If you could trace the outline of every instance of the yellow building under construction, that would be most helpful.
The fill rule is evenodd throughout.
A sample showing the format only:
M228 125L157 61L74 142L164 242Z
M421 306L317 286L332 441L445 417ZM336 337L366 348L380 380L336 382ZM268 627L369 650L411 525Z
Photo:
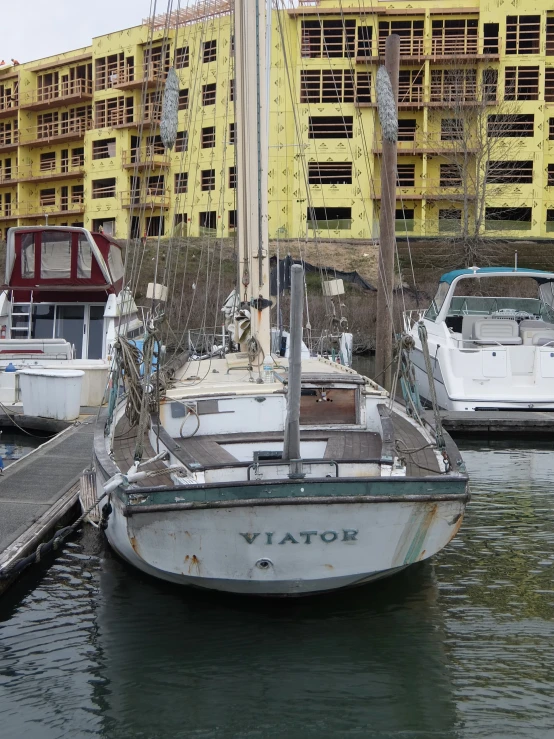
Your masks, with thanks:
M294 238L314 235L339 239L370 239L378 236L380 193L380 132L376 111L375 78L388 34L400 34L399 142L396 226L397 236L429 237L455 235L468 230L492 237L549 238L554 230L554 10L551 2L540 0L531 12L519 1L487 3L467 0L462 8L456 0L311 0L273 10L271 32L269 208L269 230L271 238ZM179 234L228 236L236 226L233 84L233 29L228 0L209 0L177 15L155 18L139 26L94 38L90 46L32 62L0 67L0 236L11 226L43 223L79 225L113 234L119 238ZM174 65L180 80L178 137L173 151L165 153L158 130L165 75Z

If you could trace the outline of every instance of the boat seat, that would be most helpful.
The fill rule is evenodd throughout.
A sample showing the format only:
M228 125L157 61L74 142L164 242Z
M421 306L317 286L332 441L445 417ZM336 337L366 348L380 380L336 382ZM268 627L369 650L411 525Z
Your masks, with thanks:
M493 345L497 344L508 345L518 345L522 343L522 339L519 335L519 328L518 324L515 320L505 319L482 319L475 322L473 328L473 341L478 344Z
M523 320L520 324L520 334L524 345L537 345L534 340L536 336L546 339L543 343L548 343L547 337L554 335L554 325L545 322L541 320Z
M554 330L546 330L544 331L535 331L532 337L532 346L543 346L551 344L554 350Z
M472 341L473 337L474 325L476 321L484 319L483 317L478 315L464 315L462 323L462 338L464 342L468 342Z

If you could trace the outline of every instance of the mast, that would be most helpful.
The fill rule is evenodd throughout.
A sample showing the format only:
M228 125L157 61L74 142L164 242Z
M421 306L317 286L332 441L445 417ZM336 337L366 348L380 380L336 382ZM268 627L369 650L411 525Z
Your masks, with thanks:
M394 285L395 216L397 165L397 142L383 135L382 140L380 224L379 241L379 279L380 283L377 298L376 353L376 380L390 392L392 384L393 291ZM392 88L396 118L398 118L398 94L400 39L398 35L394 34L387 37L385 49L385 68L388 74Z
M291 269L290 340L287 415L284 438L283 459L291 460L291 476L302 476L300 457L300 412L301 390L301 366L304 283L303 268L299 265L293 265Z
M251 320L250 337L254 337L259 343L258 362L270 354L270 321L267 200L268 175L267 76L266 24L267 20L266 0L235 0L235 77L236 111L235 120L237 179L237 220L240 290L242 299L250 303ZM240 350L247 350L246 341Z

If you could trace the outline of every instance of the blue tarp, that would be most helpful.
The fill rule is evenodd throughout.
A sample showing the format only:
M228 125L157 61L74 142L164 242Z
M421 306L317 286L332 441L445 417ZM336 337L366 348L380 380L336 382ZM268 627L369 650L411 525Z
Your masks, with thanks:
M503 267L484 267L486 268L470 269L461 269L452 271L445 274L440 278L440 282L445 282L450 284L457 278L463 275L492 275L511 274L515 273L530 276L536 276L537 282L542 282L554 280L554 273L545 271L525 268ZM544 275L544 278L540 278Z

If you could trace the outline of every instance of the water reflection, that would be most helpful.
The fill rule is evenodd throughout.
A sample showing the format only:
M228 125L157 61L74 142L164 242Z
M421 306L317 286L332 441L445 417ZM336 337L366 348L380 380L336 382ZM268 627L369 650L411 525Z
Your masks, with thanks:
M8 428L0 430L0 456L3 461L4 467L7 467L15 461L25 456L40 445L48 440L51 436L41 434L36 432L28 433Z
M472 479L473 500L458 538L438 558L378 584L322 597L292 601L252 600L198 592L158 582L127 567L90 531L51 566L18 586L0 605L0 717L3 736L48 739L86 737L162 739L224 737L369 737L373 739L460 739L500 737L542 739L554 736L554 714L551 697L554 687L554 585L554 504L551 489L554 455L546 445L513 451L493 445L466 448L464 454Z
M140 730L147 736L179 736L183 726L189 726L189 736L270 737L305 736L451 736L455 725L455 712L446 669L446 659L437 608L437 587L429 566L377 586L349 591L335 596L290 602L256 601L186 591L137 576L122 582L122 565L113 559L104 569L101 579L105 605L98 614L99 640L103 649L105 677L109 676L110 693L106 719L109 736L136 736ZM164 716L163 731L159 731L159 712ZM166 614L160 612L160 602L165 603Z

